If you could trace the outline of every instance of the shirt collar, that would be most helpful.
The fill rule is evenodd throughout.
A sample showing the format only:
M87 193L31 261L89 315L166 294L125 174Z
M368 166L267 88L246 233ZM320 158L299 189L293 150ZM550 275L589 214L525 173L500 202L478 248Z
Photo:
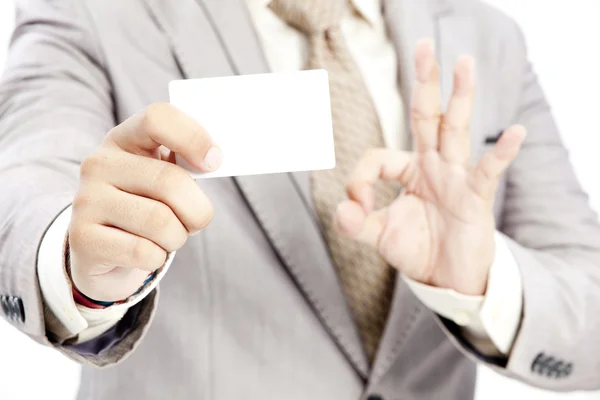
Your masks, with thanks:
M350 0L349 2L353 7L360 15L364 19L372 26L373 26L379 22L381 18L381 0ZM272 0L247 0L248 4L255 8L266 8L270 4Z
M381 20L382 16L382 9L381 0L351 0L350 2L356 10L371 26L375 26Z

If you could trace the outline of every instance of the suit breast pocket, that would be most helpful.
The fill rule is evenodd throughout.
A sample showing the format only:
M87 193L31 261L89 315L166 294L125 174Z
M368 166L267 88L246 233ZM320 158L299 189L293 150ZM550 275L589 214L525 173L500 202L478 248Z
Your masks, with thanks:
M471 133L471 157L473 165L476 165L483 155L492 149L498 141L504 130L502 129L486 129L485 131L475 132Z
M472 158L473 166L476 166L479 161L485 154L493 149L504 131L504 129L491 129L482 134L472 136ZM503 206L506 193L506 173L500 176L494 202L494 212L496 220L500 221Z

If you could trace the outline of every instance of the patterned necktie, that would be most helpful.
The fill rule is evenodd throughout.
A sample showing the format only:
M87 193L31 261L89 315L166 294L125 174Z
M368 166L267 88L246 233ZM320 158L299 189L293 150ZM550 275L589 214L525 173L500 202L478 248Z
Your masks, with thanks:
M337 166L333 170L313 172L311 176L312 195L318 216L345 295L369 359L373 361L385 326L393 294L395 275L394 271L379 255L377 251L336 233L333 222L333 214L338 204L346 198L345 184L366 149L384 146L381 128L374 106L359 71L350 54L340 29L341 17L347 6L347 0L273 0L269 6L283 20L306 35L309 41L309 60L306 69L327 69L329 76ZM379 183L376 188L376 207L388 205L398 193L393 183Z

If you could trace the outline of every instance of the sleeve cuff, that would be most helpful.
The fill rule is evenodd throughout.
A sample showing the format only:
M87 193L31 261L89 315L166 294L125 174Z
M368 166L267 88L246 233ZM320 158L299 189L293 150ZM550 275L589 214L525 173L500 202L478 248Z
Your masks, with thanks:
M450 289L434 287L420 283L406 277L404 279L413 292L427 307L440 316L452 321L457 325L461 327L466 337L470 341L479 349L486 349L485 353L494 353L493 348L505 355L509 354L518 330L521 318L523 305L523 290L522 279L516 260L501 235L497 231L495 237L496 253L493 263L489 270L487 290L485 296L471 296L462 294Z
M480 314L480 319L485 330L489 337L502 354L509 355L521 323L523 307L523 283L519 266L505 239L498 233L495 234L496 253L494 262L489 272L488 283L485 297Z
M61 332L62 340L76 337L78 343L92 339L107 331L123 317L129 308L140 302L154 290L170 266L175 253L170 253L164 265L157 272L153 280L145 285L141 291L122 302L102 309L92 309L76 303L73 297L71 283L65 267L65 245L71 214L71 207L67 207L53 222L43 237L38 255L38 263L37 268L41 291L47 307L53 314L54 318L48 318L47 321L54 321L47 326L47 330L54 333ZM52 326L53 323L61 326Z

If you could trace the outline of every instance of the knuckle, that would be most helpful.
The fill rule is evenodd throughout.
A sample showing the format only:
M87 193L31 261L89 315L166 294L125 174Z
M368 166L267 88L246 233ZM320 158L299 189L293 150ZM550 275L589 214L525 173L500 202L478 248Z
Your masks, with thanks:
M131 264L135 266L141 266L146 264L148 260L148 253L147 249L148 247L146 242L142 240L135 238L133 242L131 253Z
M157 202L152 208L150 213L147 218L146 227L147 232L162 232L168 229L172 224L175 217L173 213L169 207L162 203Z
M452 134L456 135L463 134L469 132L469 130L468 126L461 126L451 123L447 121L442 121L441 126L441 132L445 134Z
M200 210L194 215L198 216L191 221L187 229L191 232L196 232L200 231L206 227L210 224L214 216L214 208L210 202L205 202L200 208Z
M164 193L170 193L170 188L177 187L185 182L186 180L191 179L189 175L181 168L174 164L164 162L158 171L155 177L152 185L154 189Z
M120 128L120 125L117 125L115 126L109 130L103 141L103 145L106 145L110 143L110 139L111 139L116 135Z
M172 240L173 242L169 249L166 249L170 252L177 250L183 247L186 242L188 238L187 232L181 232L178 234L173 234L172 236Z
M418 121L424 119L424 115L421 109L413 106L413 107L410 108L410 115L411 119Z
M431 122L436 121L441 117L441 113L437 111L430 112L426 112L419 107L413 105L410 108L410 116L412 120L419 122L423 121L426 122Z
M135 238L132 246L131 255L131 264L134 266L140 267L144 269L155 269L161 266L166 256L165 252L149 241L143 239ZM161 261L161 255L163 258Z
M358 188L358 183L356 180L352 180L348 182L347 182L345 186L346 192L349 194L353 194L357 192Z
M166 103L153 103L146 108L142 116L141 126L144 131L150 133L156 132L161 123L164 119L172 110L172 106Z
M145 113L145 117L149 117L150 121L154 118L159 118L167 114L171 111L173 107L169 104L164 102L157 102L151 104L146 108Z
M98 153L94 153L83 160L80 166L80 176L83 178L88 178L95 175L102 167L104 163L104 158Z
M78 210L85 209L89 207L93 204L94 204L94 197L86 192L78 192L74 198L72 203L72 207L74 210Z
M99 150L90 155L83 160L80 165L80 177L85 180L93 177L106 175L112 171L110 167L120 160L120 156L121 152L105 146L102 146Z
M184 246L187 240L188 236L185 230L174 230L165 232L166 237L165 240L164 249L168 252L172 252L177 250Z
M92 233L87 224L79 222L72 221L70 225L68 230L69 240L69 246L70 248L78 251L88 249L88 243L90 243L92 238Z

